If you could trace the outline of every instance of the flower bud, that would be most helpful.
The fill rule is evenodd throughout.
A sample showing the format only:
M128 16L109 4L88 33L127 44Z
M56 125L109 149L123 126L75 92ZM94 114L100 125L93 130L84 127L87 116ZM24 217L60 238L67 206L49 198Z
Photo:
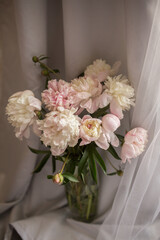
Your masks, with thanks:
M35 64L36 63L38 62L38 57L34 56L33 55L32 60Z
M44 76L48 76L49 74L48 70L45 69L41 71L41 74Z
M54 183L56 183L60 185L63 183L64 178L62 174L61 173L57 173L59 174L54 175L52 179Z
M117 173L118 176L123 176L123 171L122 170L118 170Z

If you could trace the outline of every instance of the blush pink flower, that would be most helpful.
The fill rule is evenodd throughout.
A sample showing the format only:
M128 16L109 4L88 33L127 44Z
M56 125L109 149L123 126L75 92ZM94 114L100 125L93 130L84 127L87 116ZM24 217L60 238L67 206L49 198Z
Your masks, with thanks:
M101 120L94 118L90 117L92 116L87 115L82 118L82 120L80 128L80 137L82 140L83 141L79 144L81 145L85 145L90 143L93 141L101 148L105 150L107 150L109 147L110 142L112 145L117 147L119 145L119 141L117 137L114 133L115 130L120 126L120 122L119 118L111 114L107 114Z
M118 117L112 114L106 114L102 119L102 132L97 142L96 143L99 147L105 150L107 150L109 148L109 144L111 144L116 147L120 146L119 145L119 141L117 137L114 133L120 125L120 121Z
M125 141L122 147L121 154L121 158L123 163L124 163L128 160L130 163L132 158L136 158L138 156L144 151L148 136L147 131L145 129L138 127L133 129L126 134L124 140Z
M66 109L70 109L72 106L72 102L73 104L71 97L70 98L71 92L71 84L64 81L65 80L61 80L57 81L55 78L54 80L50 80L48 83L48 89L43 91L42 94L42 100L43 102L50 111L53 111L57 109L57 107L63 107Z
M87 109L88 112L91 113L95 112L98 108L99 106L97 101L97 97L101 94L102 90L102 86L99 81L90 77L82 77L72 80L71 84L73 91L71 94L72 100L74 104L74 107L79 107Z

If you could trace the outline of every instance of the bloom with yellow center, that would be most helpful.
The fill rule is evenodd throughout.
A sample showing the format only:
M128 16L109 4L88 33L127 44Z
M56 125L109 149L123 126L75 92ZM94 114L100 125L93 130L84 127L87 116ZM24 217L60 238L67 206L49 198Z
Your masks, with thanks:
M81 145L87 144L98 139L99 138L102 131L102 129L101 125L102 121L98 119L94 118L90 117L92 116L86 115L85 115L82 120L82 122L80 128L80 136L82 139Z

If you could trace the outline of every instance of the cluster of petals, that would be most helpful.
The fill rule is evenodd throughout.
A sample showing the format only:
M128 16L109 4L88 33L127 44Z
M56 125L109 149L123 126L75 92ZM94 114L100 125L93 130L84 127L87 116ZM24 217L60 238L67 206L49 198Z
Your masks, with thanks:
M9 98L8 103L6 109L6 113L8 116L8 120L15 129L15 133L16 137L22 140L23 137L28 138L30 134L30 130L29 128L32 124L33 130L37 135L39 133L36 122L37 119L35 111L40 111L41 109L41 101L34 97L34 96L33 92L29 90L24 90L26 91L21 91L14 94Z
M71 94L72 90L71 88L71 84L61 79L58 82L55 78L54 80L50 80L48 83L48 89L44 90L41 95L42 95L42 100L43 102L50 111L54 111L55 110L59 107L63 107L67 109L70 109L72 106L73 100L72 102Z
M76 115L74 115L74 114L76 110L75 109L71 109L69 110L62 107L58 107L56 111L52 111L46 114L46 115L45 119L36 121L38 122L39 129L43 132L42 133L40 137L41 141L43 142L45 146L50 146L51 148L52 155L57 156L61 154L66 150L67 146L74 147L77 143L79 138L79 134L80 118Z
M85 73L85 76L88 76L92 78L96 79L100 82L102 82L107 79L108 76L112 76L116 75L118 71L121 64L119 61L115 62L113 66L112 67L108 64L106 64L105 60L99 59L96 60L92 63L94 64L89 65L86 69L84 73Z
M106 114L102 119L102 120L95 118L93 118L89 115L85 115L82 119L81 125L80 128L80 137L82 140L80 144L81 145L85 145L90 143L93 141L101 148L105 150L106 150L109 148L109 144L110 142L113 146L118 147L119 143L119 141L117 137L114 133L115 130L120 126L120 122L119 118L112 114Z
M122 162L124 163L128 160L130 162L132 158L136 158L137 157L144 151L146 143L147 143L148 135L146 130L142 128L138 127L131 130L125 135L124 142L123 147L122 145L121 156Z
M102 107L106 106L109 102L110 104L110 110L112 114L114 114L120 118L118 119L122 119L123 117L123 111L128 110L129 110L131 105L133 106L135 105L134 100L135 102L134 95L134 89L129 83L128 79L127 79L121 75L119 75L112 78L113 77L108 77L106 81L104 82L105 84L104 89L105 89L103 93L99 98L99 100L101 103Z
M102 87L101 83L97 80L90 77L82 77L72 80L71 85L73 89L76 92L72 93L72 100L74 103L74 107L81 106L79 107L87 109L88 112L91 113L95 112L98 108L97 101L97 97L100 96L100 95L102 91Z

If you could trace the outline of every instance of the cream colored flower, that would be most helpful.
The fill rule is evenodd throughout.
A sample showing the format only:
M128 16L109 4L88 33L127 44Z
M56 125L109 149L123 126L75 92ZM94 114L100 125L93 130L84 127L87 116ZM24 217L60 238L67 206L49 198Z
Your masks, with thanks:
M17 138L22 139L24 135L24 137L28 138L30 133L29 126L32 125L33 125L33 129L36 130L36 126L35 121L37 119L35 111L38 110L38 111L41 110L41 101L34 97L34 96L33 92L29 90L25 90L25 91L15 93L9 98L8 103L6 109L6 113L8 116L8 120L12 125L15 129L16 137L19 137Z
M42 120L38 120L39 129L42 130L41 140L42 140L45 146L50 146L51 148L52 155L56 156L62 154L68 146L73 147L77 144L79 138L79 134L80 118L73 114L77 111L74 109L70 109L72 110L64 109L63 107L59 107L58 106L57 111L53 111L47 114L46 113L46 118Z
M107 77L108 76L114 76L118 71L121 64L119 61L115 62L115 63L112 67L108 64L106 64L105 60L99 59L98 59L94 61L92 65L89 65L86 69L84 73L85 73L85 76L87 76L97 79L101 82L105 80Z
M104 93L105 93L112 97L111 104L110 102L110 107L111 113L115 114L116 115L120 118L124 117L123 116L122 111L129 110L131 105L133 106L135 105L134 100L135 102L134 95L134 89L129 83L128 79L127 79L121 75L119 75L112 78L113 77L108 77L106 82L105 80L105 89Z
M92 113L98 109L98 106L96 106L95 101L96 97L100 95L102 91L102 87L101 83L97 80L90 77L80 77L82 78L77 78L73 80L72 79L71 85L74 90L72 97L73 103L76 105L74 106L79 106L79 104L82 108L86 108L88 112Z
M80 145L82 145L90 143L92 141L94 141L98 139L99 138L102 131L101 125L102 121L101 120L96 118L92 118L91 116L87 115L85 115L82 120L81 122L80 131L80 136L82 139L82 141Z

